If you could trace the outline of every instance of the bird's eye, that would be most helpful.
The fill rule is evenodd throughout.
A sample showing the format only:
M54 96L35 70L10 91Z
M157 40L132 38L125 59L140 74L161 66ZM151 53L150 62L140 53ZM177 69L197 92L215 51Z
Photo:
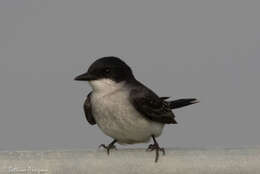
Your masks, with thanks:
M111 71L111 69L109 68L105 68L104 72L107 74L109 74Z

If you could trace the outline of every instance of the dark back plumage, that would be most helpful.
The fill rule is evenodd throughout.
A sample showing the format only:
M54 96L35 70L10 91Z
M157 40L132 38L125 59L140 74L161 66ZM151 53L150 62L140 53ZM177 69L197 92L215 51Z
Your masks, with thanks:
M138 81L135 81L134 84L130 85L132 88L130 94L130 101L138 112L139 112L145 117L153 121L162 123L166 124L177 124L177 121L175 120L175 116L173 112L171 110L169 103L159 97L151 90Z

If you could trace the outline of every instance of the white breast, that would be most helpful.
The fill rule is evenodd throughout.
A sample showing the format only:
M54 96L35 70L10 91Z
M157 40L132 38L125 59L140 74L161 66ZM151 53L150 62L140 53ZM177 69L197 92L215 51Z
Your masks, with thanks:
M122 84L117 84L117 87L113 86L110 90L93 90L91 97L92 107L92 113L98 125L103 132L107 135L115 139L121 144L125 144L139 143L149 141L151 135L159 136L161 134L164 124L159 123L148 120L137 112L128 99L129 93L126 87ZM105 85L101 85L99 81L99 87ZM94 85L92 81L92 83L92 88Z

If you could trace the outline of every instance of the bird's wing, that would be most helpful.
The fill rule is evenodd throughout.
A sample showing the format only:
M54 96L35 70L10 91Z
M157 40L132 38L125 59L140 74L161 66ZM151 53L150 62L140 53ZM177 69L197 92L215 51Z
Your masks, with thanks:
M91 101L91 92L90 92L87 97L87 98L84 103L84 108L85 116L88 122L92 125L96 124L96 122L92 114Z
M196 99L194 98L182 98L184 99L180 99L172 101L168 101L169 104L171 109L176 109L186 106L200 102Z
M142 85L140 85L140 86L131 90L130 95L130 100L131 102L134 106L137 111L147 118L153 121L168 124L178 124L175 120L175 116L171 110L168 102L164 101L164 98L159 98L154 92Z
M169 99L171 97L160 97L160 99L165 100Z

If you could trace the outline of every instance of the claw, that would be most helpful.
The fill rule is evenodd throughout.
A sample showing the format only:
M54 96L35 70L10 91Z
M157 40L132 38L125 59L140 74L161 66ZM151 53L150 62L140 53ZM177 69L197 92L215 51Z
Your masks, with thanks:
M113 149L117 150L116 146L114 145L116 142L116 140L115 140L112 142L107 146L104 144L99 145L99 148L104 147L102 148L106 149L108 156L110 154L110 150Z
M152 137L154 141L154 144L150 144L146 150L147 151L151 151L155 150L156 155L155 158L155 162L158 162L159 156L159 151L161 151L163 155L167 154L165 153L165 149L160 147L158 143L156 141L153 135Z
M100 149L101 147L106 148L105 144L101 144L97 147Z

